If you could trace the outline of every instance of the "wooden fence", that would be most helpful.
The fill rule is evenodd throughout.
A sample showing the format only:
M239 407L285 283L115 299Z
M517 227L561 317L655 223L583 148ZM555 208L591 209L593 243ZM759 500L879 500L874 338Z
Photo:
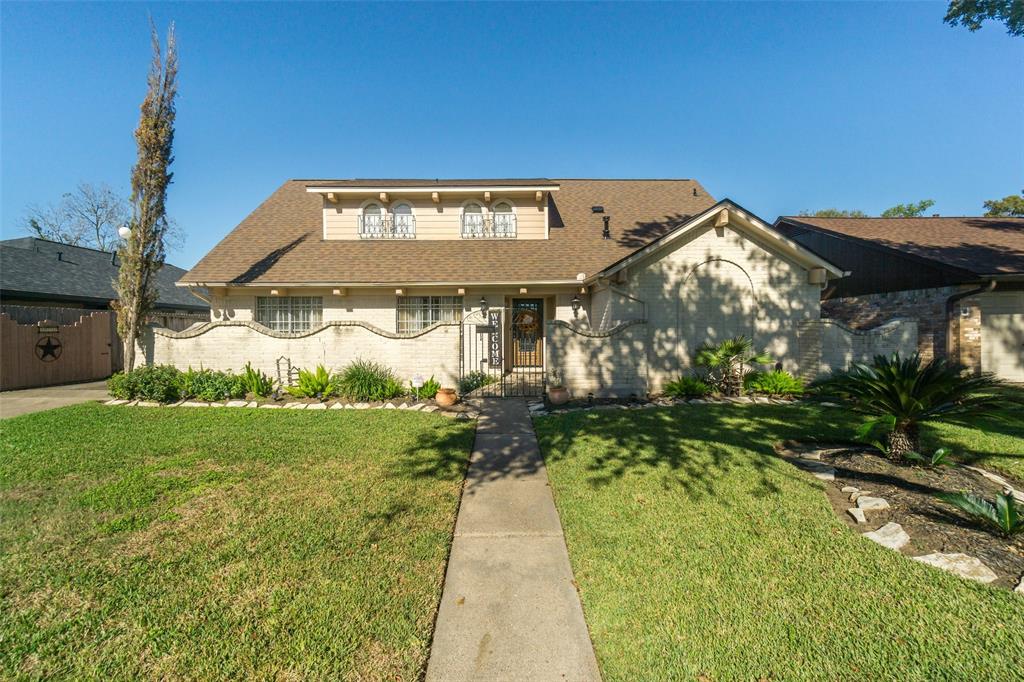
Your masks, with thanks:
M116 330L116 315L112 312L71 308L4 305L0 307L0 390L33 387L102 379L123 368L123 347ZM149 321L179 332L196 323L210 320L207 314L163 313L159 311L150 316Z

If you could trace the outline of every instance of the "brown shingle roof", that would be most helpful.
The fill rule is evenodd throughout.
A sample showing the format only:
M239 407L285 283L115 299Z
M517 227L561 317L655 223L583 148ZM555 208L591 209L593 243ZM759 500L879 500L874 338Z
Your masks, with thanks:
M781 217L775 227L791 235L794 228L806 227L874 243L913 256L980 275L1004 275L1024 273L1024 218L970 217L872 218L825 218L801 216Z
M561 185L553 196L550 239L510 241L323 240L322 235L322 196L305 191L307 186L320 186L324 181L294 180L284 183L205 256L181 281L192 283L276 284L295 283L473 283L574 281L578 272L592 275L658 237L688 218L714 205L715 200L694 180L544 180ZM601 216L590 212L593 205L603 205L610 222L613 239L603 240ZM368 182L394 184L394 180Z

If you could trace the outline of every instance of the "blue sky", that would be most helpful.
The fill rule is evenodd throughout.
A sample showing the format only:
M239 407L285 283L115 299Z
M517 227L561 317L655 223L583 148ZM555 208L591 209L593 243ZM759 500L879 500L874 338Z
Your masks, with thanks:
M805 209L835 206L877 212L896 203L932 197L943 215L978 214L983 200L1020 191L1024 183L1024 43L993 23L974 34L942 24L946 3L550 4L77 4L3 2L2 11L2 135L1 234L16 237L26 204L51 202L82 181L105 182L125 191L135 154L133 136L149 58L147 13L161 26L176 22L181 64L175 171L168 208L186 233L186 244L168 259L188 268L285 179L323 177L689 177L698 179L716 198L730 197L767 219Z

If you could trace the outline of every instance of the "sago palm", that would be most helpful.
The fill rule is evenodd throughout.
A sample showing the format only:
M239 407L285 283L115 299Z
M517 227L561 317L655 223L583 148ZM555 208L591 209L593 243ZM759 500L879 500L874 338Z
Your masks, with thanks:
M694 359L695 365L706 368L708 383L727 395L739 395L743 384L743 376L748 365L771 363L772 359L765 351L759 353L754 351L752 340L742 335L717 344L705 343L698 349Z
M922 421L937 420L947 416L971 414L985 411L1004 399L990 393L1003 383L989 374L974 376L964 374L962 368L950 364L938 357L923 365L918 354L903 358L896 353L890 356L877 355L871 364L853 363L848 370L836 371L811 385L823 393L835 396L847 402L852 410L870 417L857 433L862 439L878 428L884 428L886 441L884 448L893 459L901 459L909 452L920 450L919 426Z

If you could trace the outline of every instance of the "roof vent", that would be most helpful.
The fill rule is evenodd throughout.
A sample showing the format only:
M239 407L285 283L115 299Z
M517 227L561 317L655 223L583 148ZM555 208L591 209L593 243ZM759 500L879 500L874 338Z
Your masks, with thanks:
M58 251L56 252L57 256L57 260L59 261L63 261L62 255L63 253L62 251Z
M694 197L698 196L698 191L695 186L692 190L693 195Z
M602 235L603 239L611 239L610 228L609 229L610 216L603 216L603 230Z
M597 214L604 213L604 207L600 205L595 205L591 207L592 214L593 213Z

